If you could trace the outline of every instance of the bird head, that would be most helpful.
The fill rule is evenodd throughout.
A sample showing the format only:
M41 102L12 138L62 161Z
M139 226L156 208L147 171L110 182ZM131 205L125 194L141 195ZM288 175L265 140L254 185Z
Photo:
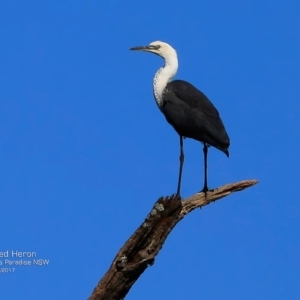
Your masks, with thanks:
M146 46L138 46L130 48L129 50L141 51L154 53L155 54L165 59L166 60L169 58L173 57L177 57L177 55L175 49L167 43L160 41L155 41Z

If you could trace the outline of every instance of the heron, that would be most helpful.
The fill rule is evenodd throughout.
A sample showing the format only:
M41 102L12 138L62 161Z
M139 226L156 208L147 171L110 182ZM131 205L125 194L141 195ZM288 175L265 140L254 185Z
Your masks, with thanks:
M132 47L130 50L149 52L157 55L163 58L165 63L156 73L153 80L153 92L156 103L168 122L175 130L179 136L180 147L179 166L179 171L176 196L180 197L181 183L182 173L184 161L184 153L183 138L190 138L198 141L203 144L204 162L204 185L201 191L206 194L209 190L207 180L207 165L208 147L212 146L226 154L229 158L229 152L230 140L218 111L213 104L207 97L207 96L191 84L183 80L172 80L178 69L178 60L176 51L170 44L160 41L154 41L148 45Z

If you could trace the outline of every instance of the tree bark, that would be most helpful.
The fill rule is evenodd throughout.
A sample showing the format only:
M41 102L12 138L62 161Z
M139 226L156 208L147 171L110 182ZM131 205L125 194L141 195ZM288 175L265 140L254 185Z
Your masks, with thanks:
M179 221L196 208L200 208L233 193L252 186L259 182L256 180L247 180L225 185L207 193L198 193L182 201L175 195L168 197L163 197L159 198L144 221L119 251L112 263L109 269L96 286L89 300L122 300L127 294L132 286L147 267L153 265L155 257L159 252L169 234Z

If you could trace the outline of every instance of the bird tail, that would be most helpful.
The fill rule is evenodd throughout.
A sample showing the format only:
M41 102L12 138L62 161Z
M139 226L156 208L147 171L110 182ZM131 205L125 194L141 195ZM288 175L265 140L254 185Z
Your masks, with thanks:
M229 159L229 154L228 147L225 151L224 149L223 151Z

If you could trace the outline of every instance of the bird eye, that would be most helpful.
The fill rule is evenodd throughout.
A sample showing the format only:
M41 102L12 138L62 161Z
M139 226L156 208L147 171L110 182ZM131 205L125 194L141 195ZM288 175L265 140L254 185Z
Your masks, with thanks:
M159 45L149 45L148 48L151 49L156 50L160 49L161 46Z

